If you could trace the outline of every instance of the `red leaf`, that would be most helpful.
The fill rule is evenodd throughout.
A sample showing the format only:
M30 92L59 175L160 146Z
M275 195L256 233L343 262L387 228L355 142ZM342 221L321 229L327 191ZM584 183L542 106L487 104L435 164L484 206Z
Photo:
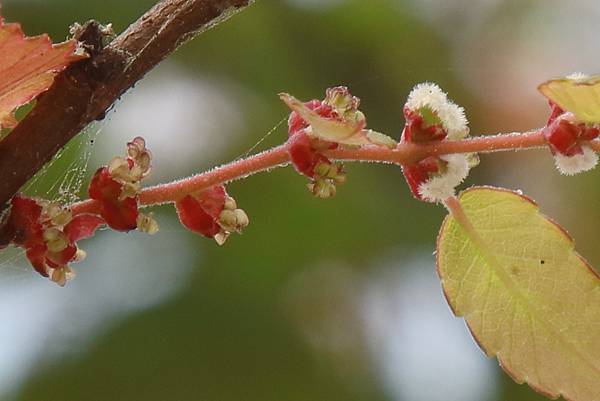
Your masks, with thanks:
M17 124L13 114L14 109L28 102L49 88L57 74L73 62L87 57L86 53L76 53L77 43L74 39L54 45L46 34L34 37L25 37L20 25L15 23L6 24L0 16L0 128L11 127Z

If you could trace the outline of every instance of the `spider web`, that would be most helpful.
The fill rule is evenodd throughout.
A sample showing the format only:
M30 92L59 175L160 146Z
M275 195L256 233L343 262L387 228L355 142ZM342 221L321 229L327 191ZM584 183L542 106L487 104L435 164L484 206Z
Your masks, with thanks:
M104 126L105 122L93 122L56 154L53 159L31 178L21 191L27 195L57 201L63 204L69 204L81 200L86 196L84 184L89 178L90 172L88 167L95 143ZM24 250L11 246L0 252L0 271L4 281L7 276L13 279L27 277L22 273L29 272L30 268L28 263L24 256Z

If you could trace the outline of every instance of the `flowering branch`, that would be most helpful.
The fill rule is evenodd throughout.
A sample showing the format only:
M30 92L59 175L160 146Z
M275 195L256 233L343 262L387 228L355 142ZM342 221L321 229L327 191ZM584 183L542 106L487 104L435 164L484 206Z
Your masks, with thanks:
M359 99L351 95L346 87L327 88L325 99L303 102L284 92L279 96L292 111L288 119L288 139L284 144L263 152L181 180L142 189L142 181L151 171L151 155L143 138L137 137L127 144L127 155L114 157L108 164L97 169L88 188L89 199L67 206L18 194L12 199L4 230L0 230L0 249L10 243L24 248L33 267L42 275L63 286L74 274L69 263L81 260L86 254L78 248L77 241L92 236L98 227L105 225L117 231L127 232L135 229L152 234L159 229L151 214L140 213L140 207L173 202L182 226L222 245L232 233L238 233L251 222L246 213L226 191L225 184L264 171L291 164L297 172L309 179L308 188L317 198L334 197L338 186L347 180L342 161L357 161L393 164L401 166L406 181L415 198L424 201L445 204L453 213L457 213L455 190L479 161L477 153L528 149L548 146L560 171L566 174L573 174L593 168L598 161L600 125L581 118L551 102L552 111L546 126L529 132L470 137L463 108L450 101L437 85L426 83L415 86L403 109L406 122L399 142L384 134L366 128L366 116L358 109Z
M513 133L474 137L453 141L448 141L429 144L418 144L407 142L400 143L396 148L392 149L380 146L369 146L352 149L337 149L324 152L331 160L382 163L391 163L397 165L408 164L430 156L439 156L447 154L475 153L487 153L503 151L515 151L539 148L546 146L546 141L541 130L535 130L530 132L520 133ZM190 193L201 191L216 185L221 185L278 167L289 166L290 158L284 144L265 151L230 163L187 178L142 189L140 193L140 205L149 206L167 203L173 203ZM74 214L98 212L98 202L93 200L87 200L71 205ZM590 145L596 152L600 152L600 141L589 141Z

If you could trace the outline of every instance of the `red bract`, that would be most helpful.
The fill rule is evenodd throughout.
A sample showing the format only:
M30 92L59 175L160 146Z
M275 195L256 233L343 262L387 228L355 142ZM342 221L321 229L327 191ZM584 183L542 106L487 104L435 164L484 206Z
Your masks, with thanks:
M296 171L308 177L313 178L315 174L315 167L321 162L329 163L328 158L323 155L314 145L314 141L303 131L299 131L292 135L291 135L287 143L288 154L290 155L290 159Z
M72 219L64 228L64 232L67 236L69 242L73 243L82 239L85 239L93 236L98 227L105 223L105 220L99 216L91 214L82 214L74 217Z
M138 208L138 201L137 196L131 197L121 198L123 184L113 179L109 171L108 167L102 167L97 170L89 186L89 197L96 200L100 203L101 211L101 215L106 221L110 228L120 231L129 231L137 228Z
M430 156L416 163L409 165L402 165L402 170L405 178L414 197L420 200L424 200L419 190L420 185L430 179L431 174L440 172L441 168L447 163L435 156Z
M209 238L214 238L220 246L223 244L231 232L240 232L242 228L248 225L249 221L245 212L237 207L235 200L228 196L223 185L217 185L198 193L186 196L175 203L176 211L181 222L185 227L194 232Z
M431 141L437 141L445 139L447 135L447 133L441 124L434 124L428 125L420 114L411 110L405 104L403 110L406 121L402 137L402 140L409 142L420 143L425 143Z
M577 122L572 114L566 113L557 105L550 103L552 111L547 124L543 131L545 137L553 154L558 153L565 156L573 156L583 154L582 141L587 141L592 140L598 137L600 132L596 127L589 126L582 122Z
M217 221L217 217L210 214L205 209L200 201L192 195L188 195L176 202L175 206L180 220L183 225L190 230L206 237L213 238L221 229Z
M190 230L206 237L213 238L222 230L218 222L221 213L225 207L227 194L223 185L214 186L194 195L188 195L175 203L176 209L180 220L183 225Z

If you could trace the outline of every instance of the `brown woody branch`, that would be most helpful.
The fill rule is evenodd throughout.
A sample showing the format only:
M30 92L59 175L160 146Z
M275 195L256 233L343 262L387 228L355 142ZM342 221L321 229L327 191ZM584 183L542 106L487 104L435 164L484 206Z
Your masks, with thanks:
M0 212L19 189L72 138L93 121L101 119L114 102L156 65L194 35L208 29L250 4L254 0L161 0L106 47L102 47L103 33L99 25L93 22L87 24L76 34L76 38L83 42L90 53L90 58L72 65L58 76L50 89L38 98L37 105L0 144Z

